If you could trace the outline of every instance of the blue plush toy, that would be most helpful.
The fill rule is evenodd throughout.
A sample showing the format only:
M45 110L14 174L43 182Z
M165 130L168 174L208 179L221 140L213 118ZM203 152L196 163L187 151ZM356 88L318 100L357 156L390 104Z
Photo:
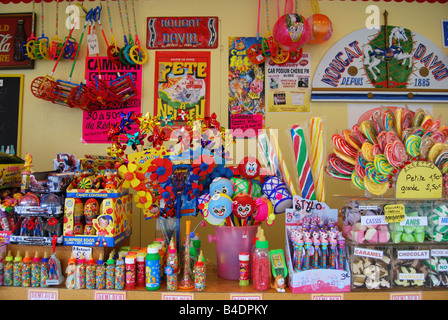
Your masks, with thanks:
M233 184L229 179L221 177L219 177L214 179L210 185L209 190L210 192L210 196L213 196L215 194L223 194L229 196L230 198L233 197L234 190L233 189Z

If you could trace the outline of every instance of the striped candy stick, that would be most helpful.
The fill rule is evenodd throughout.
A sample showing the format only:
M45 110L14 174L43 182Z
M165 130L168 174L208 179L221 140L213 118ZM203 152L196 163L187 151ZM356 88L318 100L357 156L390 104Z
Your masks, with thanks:
M302 198L312 200L316 200L313 177L312 176L310 163L303 130L299 125L293 125L290 131L291 133L293 147L296 163L297 170L299 177L299 183L302 190Z
M276 154L277 164L277 169L280 173L280 175L283 181L287 186L288 190L291 195L296 195L297 191L293 183L293 182L286 165L286 162L281 152L277 138L272 129L269 129L270 141L270 148L271 148L270 152L272 152Z
M311 169L312 175L314 179L316 199L320 202L325 202L324 177L324 156L323 133L323 128L322 119L319 117L313 117L310 122L310 126L311 154L310 160L311 164Z

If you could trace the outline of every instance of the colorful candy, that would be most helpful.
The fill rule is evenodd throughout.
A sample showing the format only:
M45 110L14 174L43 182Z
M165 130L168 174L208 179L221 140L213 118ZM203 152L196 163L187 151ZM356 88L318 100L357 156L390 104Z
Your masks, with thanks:
M31 266L31 287L39 287L41 282L40 278L41 276L41 260L39 256L37 250L33 258Z
M376 170L379 174L387 176L388 175L392 172L393 168L387 160L386 156L383 154L377 154L379 155L375 156L374 162L374 166Z
M412 157L416 157L420 155L420 148L422 140L422 138L416 135L411 135L407 138L406 143L406 150L408 154Z
M325 202L324 175L324 153L323 132L323 128L322 119L319 117L312 117L311 120L311 133L310 137L311 143L311 155L310 159L311 165L311 169L314 182L316 200L321 202ZM354 151L356 155L356 149L350 146L351 150L355 150Z
M12 286L13 284L13 271L14 257L12 256L10 251L8 251L8 253L6 257L5 257L4 276L4 285L7 286Z
M361 151L363 156L367 161L372 162L374 161L373 149L373 145L372 144L368 142L364 142L362 146Z

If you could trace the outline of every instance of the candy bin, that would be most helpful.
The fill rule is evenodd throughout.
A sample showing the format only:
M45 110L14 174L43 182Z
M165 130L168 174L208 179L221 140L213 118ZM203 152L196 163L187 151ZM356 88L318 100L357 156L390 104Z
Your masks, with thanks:
M367 243L378 244L386 243L390 242L390 233L385 219L384 208L384 201L357 199L350 199L346 206L341 209L343 220L342 231L344 237L354 243L359 244Z
M391 289L392 251L392 246L379 246L365 245L363 246L350 246L350 267L352 274L352 290L360 290L365 289L369 290L386 289Z
M393 268L392 272L393 288L421 289L430 287L431 283L429 275L430 267L430 248L428 245L408 246L399 245L401 246L394 246L393 251Z
M431 257L429 273L432 288L442 288L440 287L447 288L448 286L448 246L432 246L431 249Z
M404 206L405 217L403 221L399 222L389 223L389 230L391 234L392 242L396 244L401 243L421 243L430 241L432 233L432 225L428 219L431 215L433 210L433 201L420 201L414 200L405 202L397 201L397 204Z
M428 230L429 236L433 242L444 242L448 241L448 205L447 200L442 200L444 201L439 201L435 202L432 211L430 219L430 224L431 222L433 227L432 231L432 235Z

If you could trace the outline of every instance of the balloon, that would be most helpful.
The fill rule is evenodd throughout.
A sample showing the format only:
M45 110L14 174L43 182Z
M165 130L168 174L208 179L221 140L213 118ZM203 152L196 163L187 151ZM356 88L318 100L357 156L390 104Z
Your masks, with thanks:
M260 173L261 167L261 165L257 158L249 156L243 159L238 166L239 174L244 178L249 179L258 177Z
M310 34L310 27L307 20L303 16L299 14L285 14L278 19L274 26L273 31L273 36L278 45L282 47L286 51L293 52L297 51L309 40Z
M308 21L310 28L311 33L309 38L308 43L313 44L321 44L330 39L332 35L333 31L332 24L330 20L326 15L320 14L314 14L308 18Z

